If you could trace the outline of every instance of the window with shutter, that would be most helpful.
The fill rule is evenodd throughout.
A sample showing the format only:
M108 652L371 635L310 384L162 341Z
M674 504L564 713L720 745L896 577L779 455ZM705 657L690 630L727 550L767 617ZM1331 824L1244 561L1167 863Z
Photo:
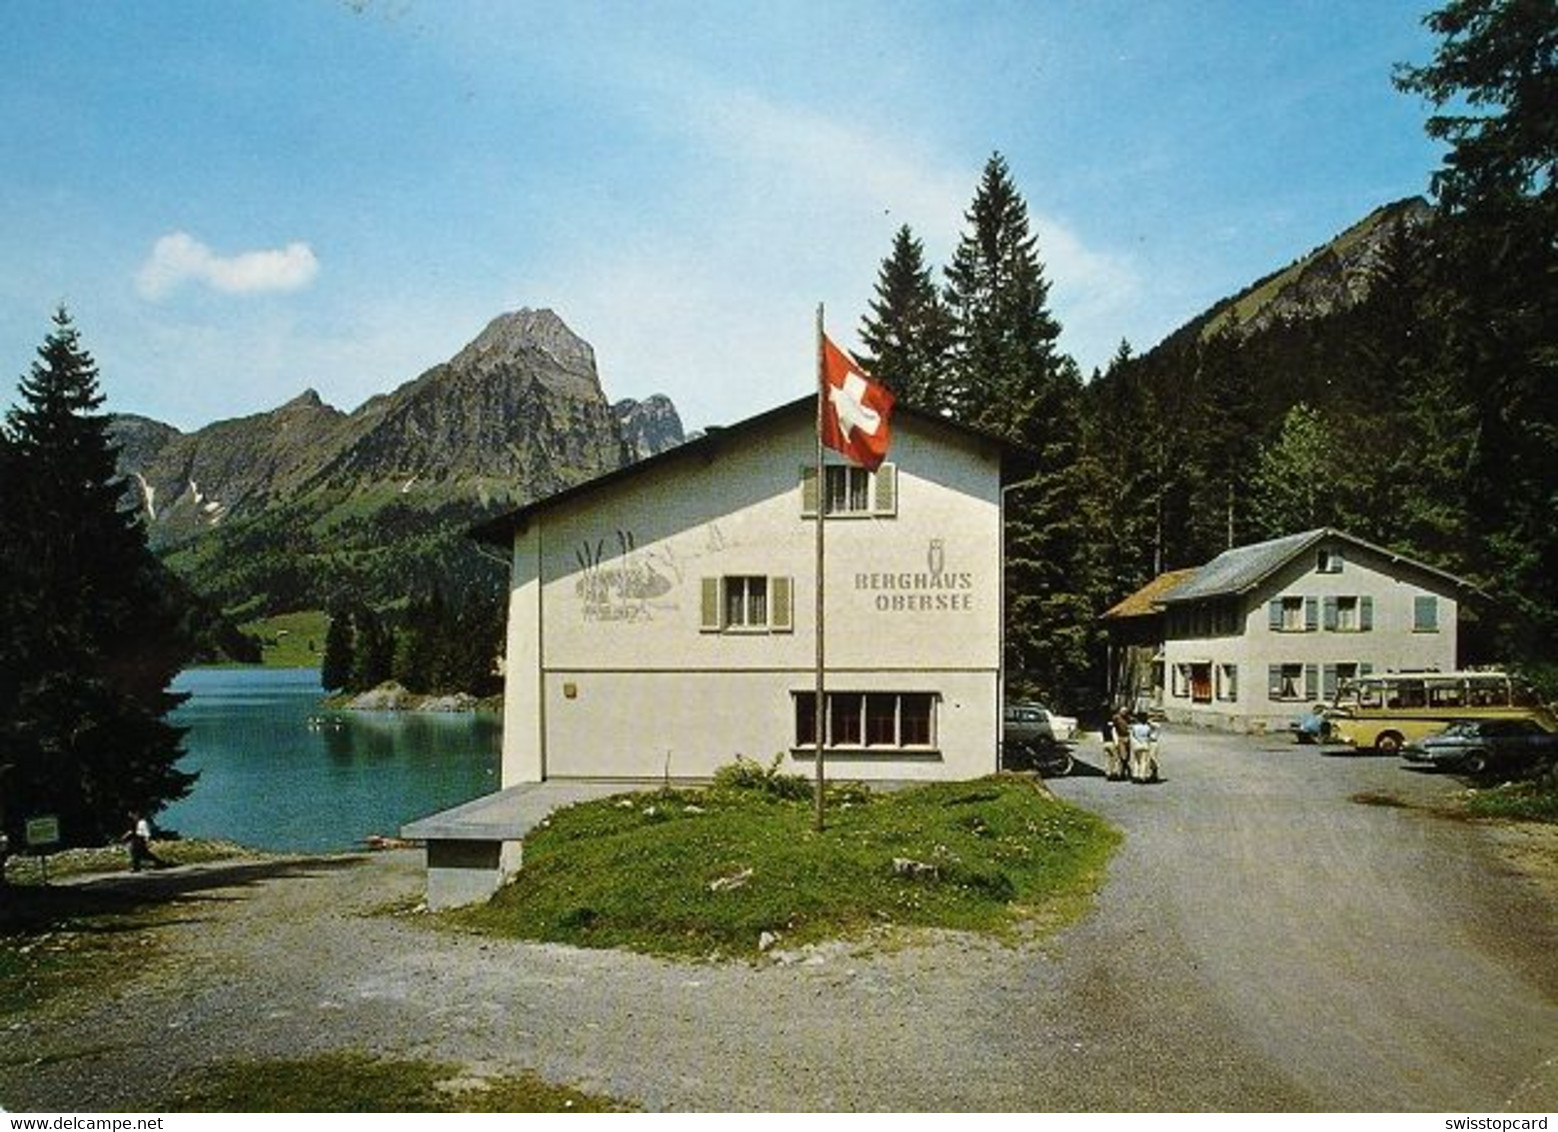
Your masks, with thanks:
M820 490L816 466L804 466L800 468L801 512L803 517L816 518L819 501L827 516L869 517L894 517L897 512L898 485L895 464L883 463L875 473L853 465L831 464L824 466Z
M701 579L700 629L704 632L734 633L793 632L793 579L785 576L728 575Z
M1268 695L1272 701L1296 701L1305 698L1313 698L1313 693L1306 690L1306 666L1298 663L1269 665L1268 674ZM1312 671L1314 666L1307 666Z
M1414 597L1414 632L1438 632L1438 599L1433 595Z

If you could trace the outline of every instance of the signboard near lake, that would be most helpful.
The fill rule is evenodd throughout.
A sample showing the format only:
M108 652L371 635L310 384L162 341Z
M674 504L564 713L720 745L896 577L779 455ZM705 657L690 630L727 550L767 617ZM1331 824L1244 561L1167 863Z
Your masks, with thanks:
M59 818L53 814L28 818L25 824L25 837L28 848L35 851L52 847L61 842Z

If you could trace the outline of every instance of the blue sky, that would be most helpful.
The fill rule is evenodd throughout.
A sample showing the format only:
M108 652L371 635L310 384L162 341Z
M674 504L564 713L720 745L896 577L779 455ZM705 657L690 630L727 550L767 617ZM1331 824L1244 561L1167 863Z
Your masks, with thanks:
M8 0L0 8L0 362L9 405L59 302L67 303L100 365L109 410L150 415L186 429L275 407L309 387L346 410L450 357L496 314L521 307L550 307L594 347L608 397L671 395L689 427L730 422L806 392L813 377L815 306L825 303L830 333L851 347L897 226L909 223L937 268L949 260L986 159L1001 151L1028 205L1066 350L1087 370L1105 363L1122 337L1141 351L1217 300L1318 245L1380 204L1423 191L1439 152L1423 134L1424 106L1390 87L1392 64L1427 61L1435 44L1419 22L1431 4L1389 0L790 2L486 3L462 0L69 3Z

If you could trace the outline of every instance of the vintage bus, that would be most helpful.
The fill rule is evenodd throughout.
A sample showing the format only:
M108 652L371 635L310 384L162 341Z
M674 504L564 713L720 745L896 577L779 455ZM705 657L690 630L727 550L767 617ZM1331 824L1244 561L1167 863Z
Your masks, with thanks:
M1459 719L1494 718L1531 718L1548 731L1558 731L1558 718L1550 707L1543 705L1529 685L1500 671L1454 671L1450 672L1404 672L1362 676L1343 683L1326 715L1332 740L1362 749L1371 748L1383 754L1397 754L1405 744L1417 741Z

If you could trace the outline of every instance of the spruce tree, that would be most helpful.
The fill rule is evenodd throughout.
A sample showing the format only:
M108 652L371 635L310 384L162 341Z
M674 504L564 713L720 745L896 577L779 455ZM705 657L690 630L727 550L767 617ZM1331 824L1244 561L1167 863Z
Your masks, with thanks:
M1006 664L1016 693L1037 693L1069 702L1098 668L1099 641L1087 595L1091 589L1085 512L1081 505L1085 472L1078 467L1081 379L1075 363L1056 349L1061 326L1047 308L1049 286L1030 230L1026 204L1011 180L1006 161L997 153L988 160L966 219L967 226L946 273L945 303L955 322L950 410L957 419L1029 449L1034 473L1008 494L1005 537Z
M164 569L149 551L135 513L121 509L124 485L115 475L116 452L108 439L96 366L62 307L5 422L3 555L4 631L0 635L0 714L10 771L0 784L6 829L15 837L29 815L55 814L67 844L93 844L123 832L129 810L150 813L187 794L196 776L178 770L182 733L164 718L181 699L166 689L192 653L175 592Z
M1552 107L1558 102L1558 46L1551 0L1452 0L1423 21L1443 38L1430 64L1397 68L1397 86L1426 98L1437 109L1425 125L1429 135L1449 145L1432 183L1439 209L1436 240L1443 274L1440 308L1447 348L1439 358L1443 377L1454 382L1462 402L1471 407L1475 443L1465 469L1468 505L1488 533L1479 543L1480 573L1494 579L1520 615L1510 622L1506 647L1550 659L1558 622L1558 525L1551 521L1558 490L1558 312L1558 139Z
M345 606L337 604L330 612L320 676L321 686L328 691L337 691L347 688L351 682L353 667L353 634L351 613Z
M862 319L860 337L867 350L860 359L865 368L890 388L902 403L936 414L951 408L947 373L953 325L924 259L923 245L905 224L896 233L891 254L881 265L870 314Z
M1006 435L1015 440L1047 442L1054 438L1052 415L1066 411L1066 398L1079 381L1066 382L1056 345L1061 328L1047 308L1049 285L1037 256L1036 237L1030 233L1027 206L1012 181L1005 159L998 153L989 158L965 221L967 225L946 273L945 302L954 321L952 409L963 423Z

